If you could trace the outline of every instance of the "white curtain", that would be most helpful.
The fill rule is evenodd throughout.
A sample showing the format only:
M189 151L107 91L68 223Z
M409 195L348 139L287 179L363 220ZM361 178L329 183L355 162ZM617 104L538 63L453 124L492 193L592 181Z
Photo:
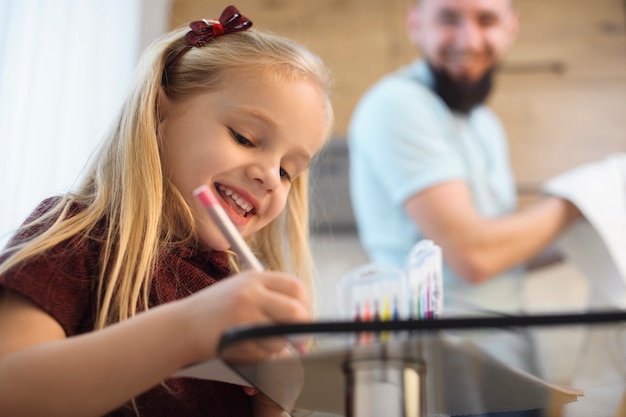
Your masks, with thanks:
M0 247L4 245L15 229L43 198L67 191L75 182L122 102L140 51L167 27L170 0L0 0Z

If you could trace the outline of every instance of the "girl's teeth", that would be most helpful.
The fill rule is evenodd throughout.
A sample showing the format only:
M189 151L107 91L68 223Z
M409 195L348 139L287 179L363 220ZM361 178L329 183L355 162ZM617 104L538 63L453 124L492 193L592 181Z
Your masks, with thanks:
M242 198L232 190L222 185L219 185L218 187L220 191L223 191L225 195L226 195L232 198L236 203L240 207L248 212L252 209L252 206L248 203Z

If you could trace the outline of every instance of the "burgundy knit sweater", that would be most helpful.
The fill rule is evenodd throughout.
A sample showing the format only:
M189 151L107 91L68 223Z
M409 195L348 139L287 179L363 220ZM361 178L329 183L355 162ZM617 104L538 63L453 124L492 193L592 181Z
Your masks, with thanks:
M5 287L24 295L58 321L69 337L92 331L94 324L95 288L98 268L100 244L94 239L81 239L63 242L46 253L19 266L0 276L0 287ZM188 417L227 416L240 417L252 415L250 399L240 386L217 382L188 378L171 378L166 381L168 389L158 385L136 399L141 417ZM168 302L188 296L226 277L231 273L225 253L200 251L188 248L179 248L161 252L150 295L151 306ZM27 221L40 216L50 208L56 199L48 199L37 208ZM131 407L124 406L106 415L111 417L136 416ZM33 230L15 235L8 246L24 240L37 231ZM4 261L6 255L0 259L0 263Z

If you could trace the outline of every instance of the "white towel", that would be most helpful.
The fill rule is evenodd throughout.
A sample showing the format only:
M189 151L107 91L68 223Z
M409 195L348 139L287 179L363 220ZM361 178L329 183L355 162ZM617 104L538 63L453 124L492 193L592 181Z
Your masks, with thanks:
M545 183L543 187L544 192L567 199L577 206L586 219L576 222L566 229L558 240L557 245L567 259L581 270L589 280L590 293L589 309L618 308L626 308L626 153L614 153L601 160L585 164L557 176Z
M590 296L588 302L588 309L626 309L626 153L615 153L595 162L588 163L566 172L548 181L543 188L546 193L567 199L576 205L585 218L569 226L558 240L557 245L569 262L579 268L589 281ZM626 332L605 332L601 327L579 328L583 338L572 339L567 349L577 356L570 382L571 386L586 391L586 398L565 407L563 411L563 417L587 417L596 414L598 410L616 410L626 387L626 355L619 341Z

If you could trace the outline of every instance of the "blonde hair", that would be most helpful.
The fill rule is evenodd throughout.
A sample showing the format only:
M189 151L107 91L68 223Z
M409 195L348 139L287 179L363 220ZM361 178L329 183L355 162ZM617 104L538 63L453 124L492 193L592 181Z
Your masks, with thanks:
M191 211L182 196L163 174L160 154L158 124L158 95L161 88L174 99L221 87L233 71L265 71L260 74L277 74L288 79L306 79L317 83L326 96L328 115L328 137L333 121L333 113L330 101L331 76L319 58L297 43L279 36L252 29L215 38L205 47L192 48L173 62L174 57L187 45L184 36L188 29L182 27L159 38L145 51L137 67L131 90L113 127L105 139L90 165L86 177L76 190L63 196L45 215L22 227L27 228L54 221L45 231L29 240L12 248L13 253L0 267L1 273L69 239L95 237L102 242L98 275L96 329L126 319L147 308L152 277L161 248L174 245L197 245ZM294 179L285 210L280 216L249 239L251 247L268 269L288 271L300 277L312 289L313 264L308 245L308 177L306 172ZM78 204L85 209L73 216L68 216L71 207ZM104 225L103 234L95 233ZM237 271L236 260L232 265Z

